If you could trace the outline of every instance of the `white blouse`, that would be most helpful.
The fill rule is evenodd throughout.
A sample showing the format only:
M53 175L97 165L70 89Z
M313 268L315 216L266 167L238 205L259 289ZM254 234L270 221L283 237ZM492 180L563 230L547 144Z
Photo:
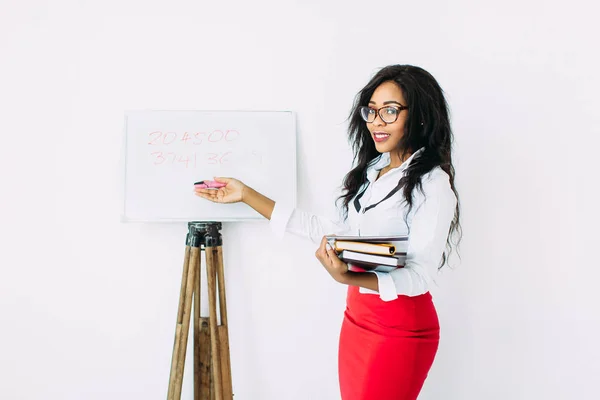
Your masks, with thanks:
M453 219L457 200L450 186L448 174L438 166L421 178L424 195L416 187L413 191L413 206L405 221L405 215L408 209L401 190L376 206L365 211L369 206L377 203L383 199L395 188L413 159L423 151L422 147L400 166L389 171L377 180L379 171L390 164L390 153L383 153L372 161L367 168L367 182L358 190L359 195L366 188L358 203L360 211L356 210L354 198L349 204L348 215L346 221L334 221L276 202L269 225L276 236L281 237L287 232L309 238L316 244L320 243L323 236L330 234L371 236L390 235L409 235L405 266L390 272L369 271L378 276L378 285L380 298L385 301L395 300L399 295L415 296L426 293L434 282L445 248L450 226ZM360 292L366 294L377 294L377 292L361 287Z

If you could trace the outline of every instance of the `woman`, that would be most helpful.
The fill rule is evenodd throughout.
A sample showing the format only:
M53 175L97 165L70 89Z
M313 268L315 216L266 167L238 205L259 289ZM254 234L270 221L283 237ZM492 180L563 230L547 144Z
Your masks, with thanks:
M298 209L290 210L232 178L215 178L227 186L218 190L196 189L196 195L212 201L222 203L244 202L268 219L273 229L307 236L321 245L316 252L317 258L337 282L348 285L347 302L339 343L339 380L343 400L405 400L416 399L433 362L439 343L439 326L437 314L429 291L437 271L446 261L446 248L451 249L451 235L456 231L460 233L458 195L455 188L451 151L452 136L447 105L442 89L429 73L418 67L407 65L391 65L380 70L358 94L350 117L349 136L353 146L356 166L346 175L341 200L344 219L340 224ZM388 273L360 271L341 261L327 243L325 234L368 235L410 235L405 266Z

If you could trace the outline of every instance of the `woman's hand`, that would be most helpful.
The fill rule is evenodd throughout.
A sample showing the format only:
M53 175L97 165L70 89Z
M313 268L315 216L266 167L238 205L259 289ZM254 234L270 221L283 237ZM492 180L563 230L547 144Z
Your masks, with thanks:
M341 260L339 258L335 252L328 243L326 237L323 237L320 247L316 251L315 255L328 272L333 278L335 280L340 283L345 283L348 275L348 265Z
M205 189L195 188L195 195L214 202L217 203L235 203L243 201L244 193L246 185L237 179L229 178L220 178L214 177L215 181L228 184L226 186L217 190L213 189Z

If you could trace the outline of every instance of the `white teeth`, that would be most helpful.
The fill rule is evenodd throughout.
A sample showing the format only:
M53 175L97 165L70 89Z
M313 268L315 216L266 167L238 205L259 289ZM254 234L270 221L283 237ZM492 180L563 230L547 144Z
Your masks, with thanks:
M375 137L378 138L384 138L390 136L389 134L375 134Z

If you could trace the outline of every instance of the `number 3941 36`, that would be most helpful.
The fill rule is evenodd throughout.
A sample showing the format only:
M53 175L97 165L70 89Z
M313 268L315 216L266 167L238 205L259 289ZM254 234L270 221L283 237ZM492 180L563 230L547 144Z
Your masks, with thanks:
M186 154L181 154L174 152L163 152L159 151L150 153L153 165L180 165L186 168L194 168L200 165L212 165L225 164L231 161L232 153L233 152L229 151L222 153L210 153L200 154L196 153Z

